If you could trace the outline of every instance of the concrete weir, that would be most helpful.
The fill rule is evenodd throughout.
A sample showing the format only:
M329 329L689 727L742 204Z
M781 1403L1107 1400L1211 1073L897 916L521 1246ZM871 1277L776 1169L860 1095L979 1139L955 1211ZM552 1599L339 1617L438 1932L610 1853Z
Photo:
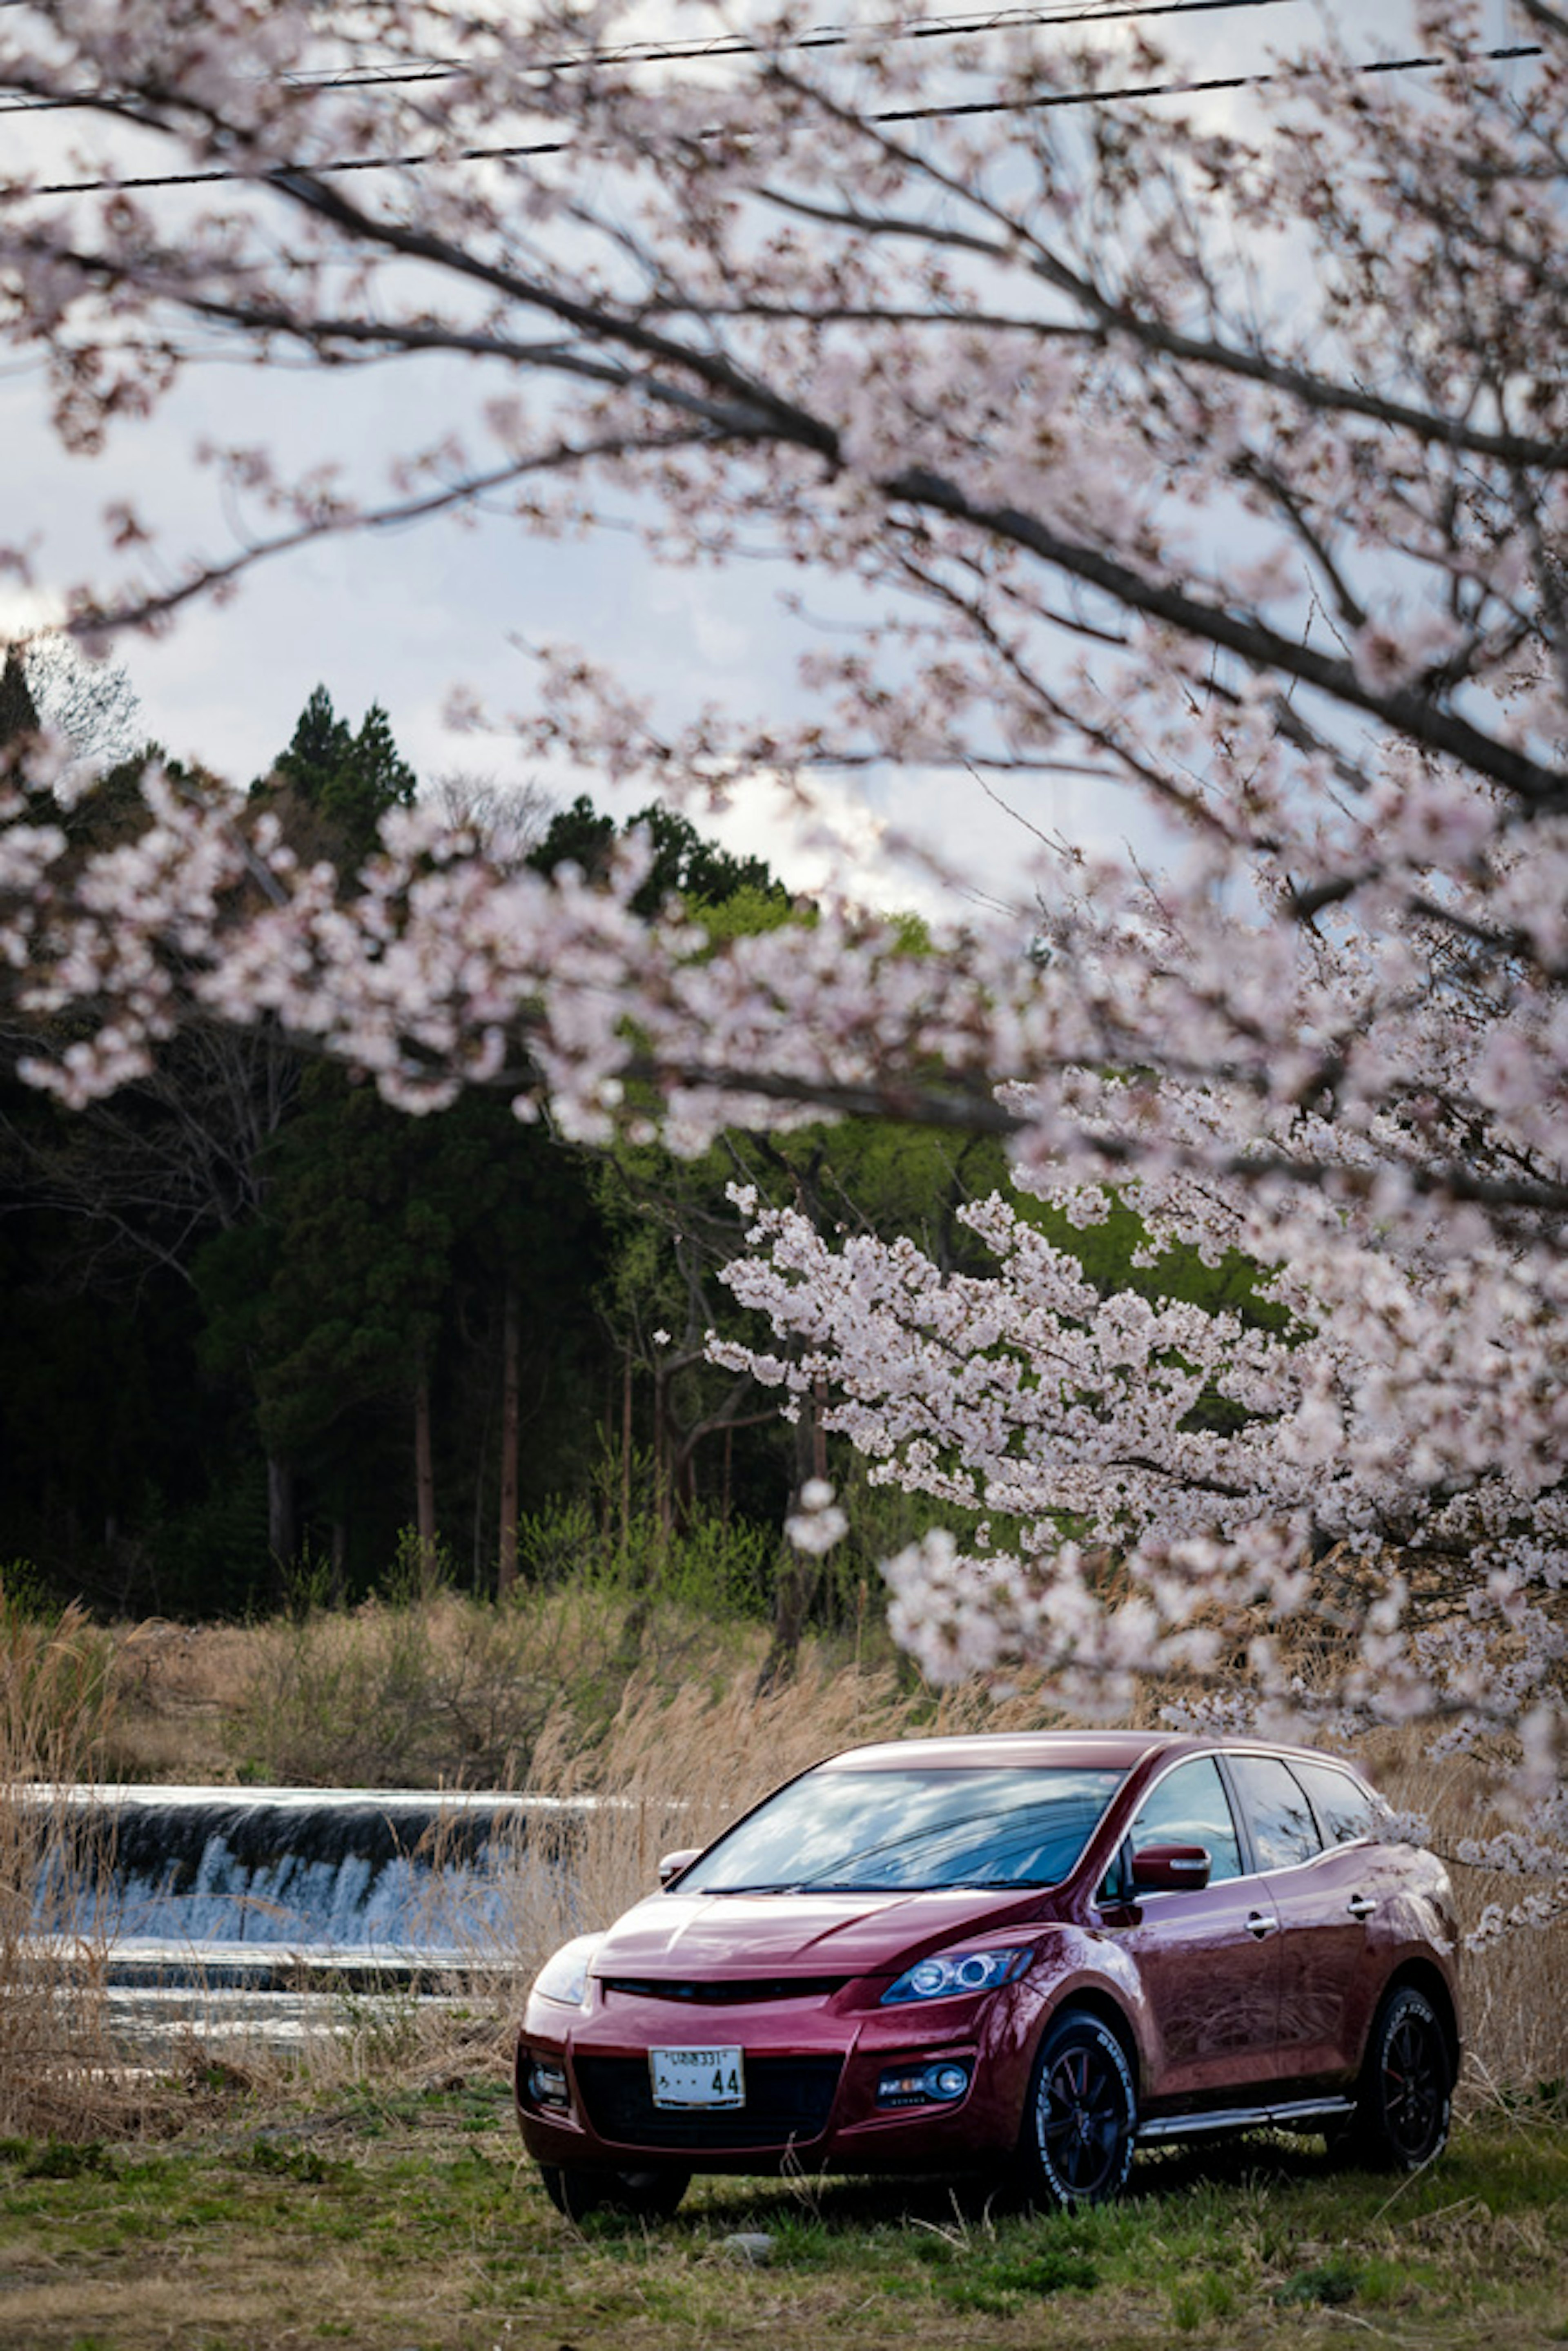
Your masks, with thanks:
M559 1907L588 1802L465 1791L338 1791L301 1788L79 1787L37 1791L54 1820L52 1863L44 1874L36 1921L40 1932L78 1941L110 1984L173 1984L184 1980L256 1990L298 1989L314 1981L413 1985L506 1963L518 1921L540 1899Z

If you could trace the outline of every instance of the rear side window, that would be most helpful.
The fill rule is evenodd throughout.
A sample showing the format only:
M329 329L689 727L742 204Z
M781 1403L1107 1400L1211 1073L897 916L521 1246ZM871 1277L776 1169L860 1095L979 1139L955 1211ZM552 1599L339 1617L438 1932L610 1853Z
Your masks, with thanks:
M1177 1766L1156 1783L1135 1817L1129 1834L1130 1850L1163 1844L1196 1844L1207 1848L1211 1857L1210 1884L1242 1875L1240 1846L1227 1793L1217 1765L1211 1757L1202 1757Z
M1329 1845L1347 1844L1374 1836L1374 1805L1371 1794L1346 1772L1334 1767L1304 1762L1293 1767L1311 1796Z
M1248 1818L1260 1870L1286 1867L1314 1857L1323 1847L1305 1792L1291 1769L1280 1759L1250 1755L1232 1755L1227 1758Z

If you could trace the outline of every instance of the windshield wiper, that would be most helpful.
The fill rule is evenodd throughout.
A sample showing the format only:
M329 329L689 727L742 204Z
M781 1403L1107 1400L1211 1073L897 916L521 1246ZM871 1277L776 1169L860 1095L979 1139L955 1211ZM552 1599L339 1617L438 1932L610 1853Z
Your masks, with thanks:
M704 1885L691 1890L703 1894L722 1895L776 1895L795 1894L806 1890L806 1881L770 1881L739 1884Z

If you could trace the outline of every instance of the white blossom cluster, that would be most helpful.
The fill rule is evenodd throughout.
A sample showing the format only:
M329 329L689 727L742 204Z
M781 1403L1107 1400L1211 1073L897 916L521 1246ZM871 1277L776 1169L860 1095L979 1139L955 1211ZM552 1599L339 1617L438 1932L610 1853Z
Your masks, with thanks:
M112 463L120 418L145 416L214 350L286 365L461 356L475 394L371 496L261 448L208 448L244 535L222 559L157 545L132 496L110 502L106 569L72 599L79 635L154 626L297 545L498 500L547 534L630 508L668 561L717 566L766 550L848 621L805 667L813 715L788 727L702 701L670 717L567 647L544 661L526 746L701 809L762 772L810 801L822 764L1031 777L1084 769L1146 796L1173 846L1157 874L1128 854L1045 848L1013 914L929 943L829 897L815 919L709 951L680 910L639 921L635 850L606 888L500 870L421 814L399 816L353 892L221 796L151 774L141 830L89 854L62 822L57 748L14 746L0 802L0 1017L24 1074L78 1103L134 1076L182 1023L269 1021L351 1062L412 1111L486 1082L589 1142L624 1128L695 1151L723 1127L867 1113L1006 1136L1019 1196L968 1211L983 1276L758 1208L736 1292L772 1323L774 1346L726 1353L788 1393L825 1382L833 1422L885 1479L1016 1528L1006 1552L931 1536L889 1566L898 1630L934 1673L1047 1666L1081 1703L1114 1711L1150 1668L1280 1719L1303 1710L1288 1636L1332 1604L1346 1667L1320 1702L1337 1722L1425 1719L1451 1747L1484 1740L1516 1765L1517 1824L1478 1858L1562 1880L1568 1505L1568 28L1546 0L1519 0L1529 57L1498 59L1469 0L1418 0L1390 39L1423 70L1367 72L1371 49L1295 57L1246 120L1108 98L1128 61L1111 28L878 19L824 44L794 5L681 8L685 57L612 5L460 9L369 0L340 23L258 0L24 0L0 13L0 86L71 116L75 195L0 162L0 332L9 365L43 363L63 444ZM1282 1324L1098 1291L1030 1217L1037 1198L1092 1222L1113 1188L1137 1207L1149 1245L1253 1259ZM135 164L233 176L181 195L177 226L124 178ZM1354 1558L1367 1597L1328 1603L1314 1562ZM833 1507L802 1504L795 1540L821 1541Z

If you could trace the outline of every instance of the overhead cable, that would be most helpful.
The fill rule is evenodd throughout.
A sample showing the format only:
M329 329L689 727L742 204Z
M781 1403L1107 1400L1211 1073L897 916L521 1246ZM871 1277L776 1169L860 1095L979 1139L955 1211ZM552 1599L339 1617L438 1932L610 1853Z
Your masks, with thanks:
M1300 0L1103 0L1103 4L1048 11L1020 8L944 17L936 23L865 22L821 28L772 45L735 35L573 52L528 68L541 75L565 72L599 65L701 61L846 47L868 34L895 40L961 39L988 32L1090 25L1124 20L1240 11L1300 4ZM472 69L459 59L433 58L283 75L284 83L308 92L401 87L455 78ZM0 113L79 110L104 103L100 93L78 91L58 95L25 94L0 103ZM36 5L36 0L0 0L0 5Z
M289 183L360 172L420 169L464 162L522 161L570 152L575 141L571 138L406 155L350 158L308 164L274 164L248 172L228 168L178 173L140 175L0 188L0 201L13 202L99 193L128 193L218 183L274 186L288 193ZM1312 78L1310 68L1199 79L1121 86L1103 90L1056 92L1019 99L989 99L878 110L864 117L868 124L886 125L1095 106L1112 101L1218 93ZM1542 45L1518 45L1458 57L1418 57L1363 62L1351 69L1364 74L1435 70L1458 63L1505 62L1544 55ZM694 134L698 138L722 135L716 131Z

